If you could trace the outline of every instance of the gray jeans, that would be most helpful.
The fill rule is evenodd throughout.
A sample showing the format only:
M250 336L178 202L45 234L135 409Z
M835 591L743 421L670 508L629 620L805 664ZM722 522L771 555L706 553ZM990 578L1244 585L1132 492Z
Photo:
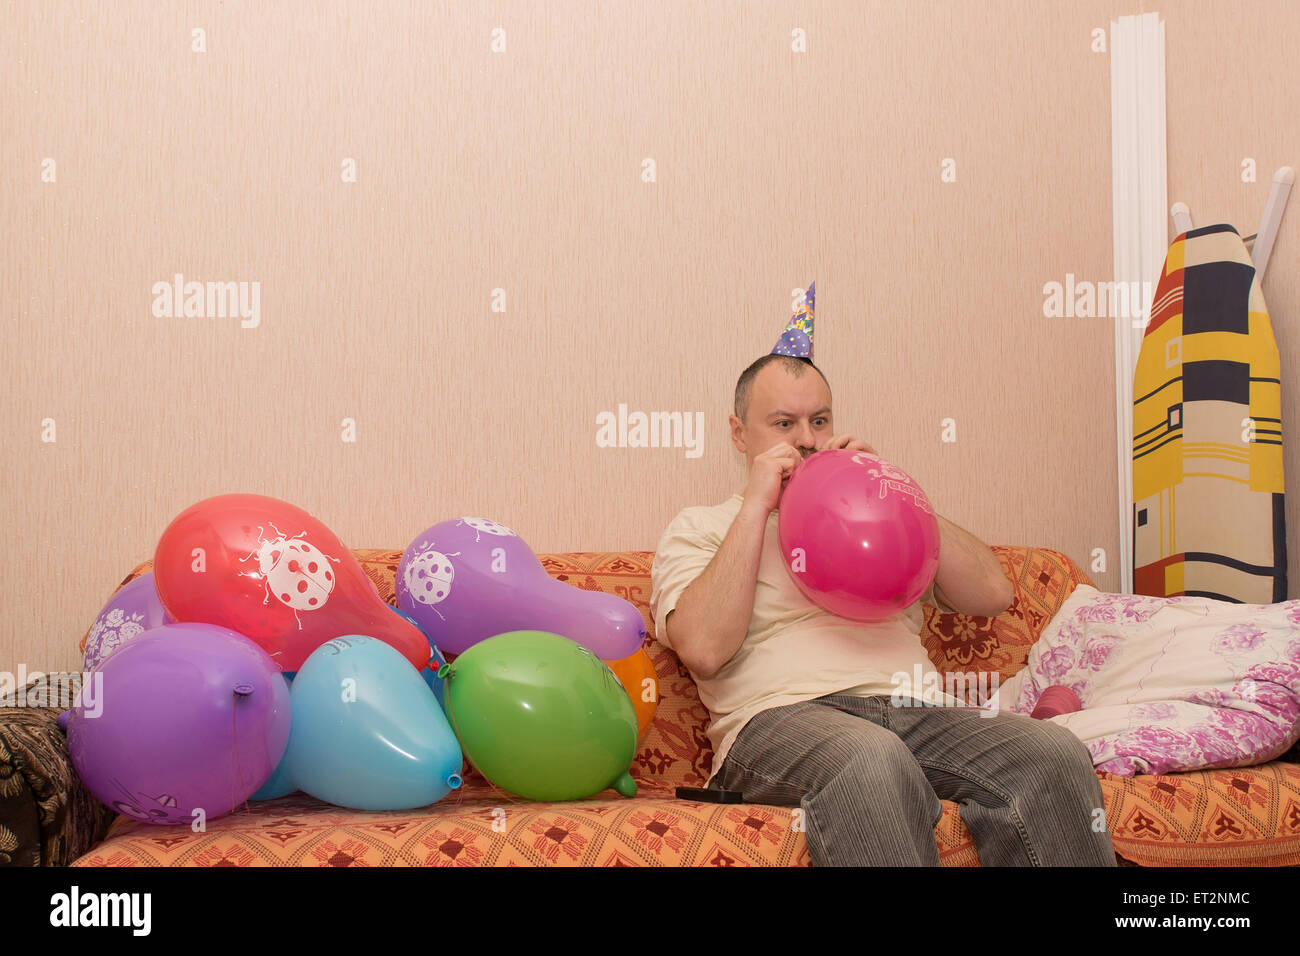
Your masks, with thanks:
M894 707L887 696L862 697L836 694L760 712L743 726L710 788L743 791L745 803L799 807L813 866L940 866L934 830L942 815L941 799L956 801L984 866L1116 866L1112 842L1105 824L1103 794L1087 748L1071 731L1050 722L1008 712L989 717L970 707Z

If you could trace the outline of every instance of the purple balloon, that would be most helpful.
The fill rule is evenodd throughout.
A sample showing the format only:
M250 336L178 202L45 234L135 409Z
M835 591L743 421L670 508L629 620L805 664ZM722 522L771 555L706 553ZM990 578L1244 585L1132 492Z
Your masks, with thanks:
M69 720L68 742L71 759L82 780L102 803L138 821L189 826L200 808L208 820L223 815L252 795L267 781L287 748L291 714L288 686L274 661L253 641L230 629L202 623L177 623L154 628L123 645L86 678Z
M486 638L515 630L538 630L557 634L583 645L602 660L616 660L632 655L642 646L646 631L643 617L636 607L615 595L580 589L550 577L531 548L513 530L485 518L466 517L438 523L425 531L406 549L395 576L398 608L412 618L443 654L458 654Z
M83 666L84 671L92 671L113 651L146 630L175 622L162 605L154 583L153 572L147 572L131 581L116 591L99 614L88 636Z

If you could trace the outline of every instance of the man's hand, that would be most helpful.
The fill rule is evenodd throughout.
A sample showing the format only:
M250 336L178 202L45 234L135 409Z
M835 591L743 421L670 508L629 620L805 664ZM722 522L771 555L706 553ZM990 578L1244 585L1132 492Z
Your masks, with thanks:
M753 457L747 485L743 496L745 505L756 506L765 517L778 506L779 500L789 478L802 459L798 450L787 442L782 442Z
M864 451L874 455L880 454L868 444L856 438L850 434L842 434L831 438L817 447L818 451L834 449L846 449Z

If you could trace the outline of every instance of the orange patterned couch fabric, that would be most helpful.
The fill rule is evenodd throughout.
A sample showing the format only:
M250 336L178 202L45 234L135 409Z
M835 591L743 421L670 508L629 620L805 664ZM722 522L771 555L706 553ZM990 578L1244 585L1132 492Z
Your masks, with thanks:
M657 670L659 702L653 723L641 739L631 771L639 787L631 800L608 790L584 800L556 803L526 801L493 786L465 761L463 786L438 803L412 811L357 811L327 804L299 792L276 800L250 803L208 823L206 832L144 824L118 815L104 840L74 862L73 866L639 866L811 866L805 840L791 808L748 804L726 805L676 800L675 786L703 786L713 757L705 731L709 718L689 675L674 653L657 643L649 610L651 552L539 554L550 575L577 587L614 593L641 609L648 631L645 645ZM1100 772L1108 823L1120 864L1151 866L1300 865L1300 764L1276 761L1258 767L1124 778ZM1023 666L1034 641L1077 583L1094 583L1066 555L1047 549L993 546L1016 590L1012 605L995 619L943 613L926 604L922 641L937 670L997 670L1004 681ZM935 838L943 866L979 866L978 852L954 802L946 801ZM385 601L395 605L394 579L401 551L358 549L355 553ZM127 580L151 570L146 561Z

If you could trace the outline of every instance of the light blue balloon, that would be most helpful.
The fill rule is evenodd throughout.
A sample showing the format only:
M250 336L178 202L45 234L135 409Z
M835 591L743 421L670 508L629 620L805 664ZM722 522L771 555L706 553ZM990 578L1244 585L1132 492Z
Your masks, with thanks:
M433 691L438 701L439 705L443 707L445 713L446 706L444 694L445 680L437 678L436 674L442 664L446 664L446 659L421 626L412 616L398 608L387 605L392 610L423 633L429 641L432 654L432 658L428 664L420 673L426 683Z
M261 788L249 797L249 801L257 801L275 799L292 793L300 789L288 775L286 757L282 757L276 767L271 776ZM291 691L294 672L281 672Z
M258 801L276 799L295 792L300 789L292 780L288 773L285 760L283 757L272 774L272 775L262 787L248 798L251 801Z
M291 685L291 731L283 764L296 787L319 799L340 806L365 810L414 809L436 802L461 785L462 751L440 705L418 671L394 648L379 639L350 634L330 641L317 648L300 667Z

